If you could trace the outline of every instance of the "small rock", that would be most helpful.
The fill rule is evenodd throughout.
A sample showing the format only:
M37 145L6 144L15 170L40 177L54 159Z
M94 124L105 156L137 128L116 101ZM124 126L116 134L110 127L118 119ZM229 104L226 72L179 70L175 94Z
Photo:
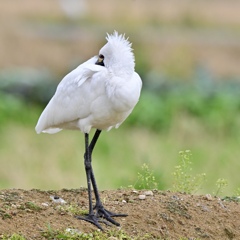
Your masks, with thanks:
M212 201L213 199L211 195L212 194L206 194L205 196L208 201Z
M57 196L50 196L50 199L55 203L66 204L66 201L61 198Z
M122 203L127 203L126 200L122 200Z
M150 189L149 191L145 191L144 194L147 196L153 196L153 193Z
M42 203L41 205L45 207L48 207L50 205L47 203Z
M146 197L146 195L142 194L140 196L139 194L139 199L142 200L144 200Z
M171 197L173 200L179 201L180 199L178 196L174 195Z
M33 210L26 208L28 209L25 209L26 212L31 213L33 212Z
M139 192L136 190L131 191L136 194Z

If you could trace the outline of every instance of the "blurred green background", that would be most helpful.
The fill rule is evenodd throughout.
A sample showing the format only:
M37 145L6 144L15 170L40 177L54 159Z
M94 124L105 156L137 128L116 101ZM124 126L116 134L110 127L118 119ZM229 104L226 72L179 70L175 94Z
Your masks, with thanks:
M216 181L220 178L227 179L229 184L223 193L231 196L240 185L240 13L240 2L233 0L226 1L222 0L171 0L167 1L155 0L128 0L117 1L105 0L101 1L93 0L43 0L39 1L23 0L1 0L0 31L0 188L38 188L45 189L76 188L86 185L83 162L84 144L83 134L76 131L63 131L54 135L36 134L34 128L41 112L53 94L58 83L68 72L90 57L97 55L99 50L105 43L106 32L111 33L116 30L127 35L132 43L136 59L136 71L141 75L143 82L143 89L140 101L132 114L120 128L102 134L94 153L93 166L100 189L111 189L134 184L144 162L154 171L160 189L166 190L172 187L174 166L178 165L180 150L190 149L193 155L192 160L193 174L206 173L207 179L199 193L211 193L216 190Z

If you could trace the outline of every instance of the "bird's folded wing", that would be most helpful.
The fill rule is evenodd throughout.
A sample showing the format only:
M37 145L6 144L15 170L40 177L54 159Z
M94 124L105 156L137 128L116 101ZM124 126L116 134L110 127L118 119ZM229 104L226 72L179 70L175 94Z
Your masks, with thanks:
M65 76L58 86L56 92L42 113L35 128L37 133L44 132L51 133L55 133L61 130L58 126L68 122L72 122L78 119L87 117L89 113L90 109L86 100L88 96L93 94L90 89L86 88L84 83L89 81L94 80L94 76L96 72L104 71L104 67L92 64L96 58L92 58L75 69L71 72Z

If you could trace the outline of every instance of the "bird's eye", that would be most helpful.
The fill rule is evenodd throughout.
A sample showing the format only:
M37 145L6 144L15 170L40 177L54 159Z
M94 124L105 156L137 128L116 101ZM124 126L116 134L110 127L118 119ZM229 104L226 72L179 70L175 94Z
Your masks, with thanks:
M95 64L97 65L104 66L105 66L104 63L104 57L101 53L98 58L98 59Z

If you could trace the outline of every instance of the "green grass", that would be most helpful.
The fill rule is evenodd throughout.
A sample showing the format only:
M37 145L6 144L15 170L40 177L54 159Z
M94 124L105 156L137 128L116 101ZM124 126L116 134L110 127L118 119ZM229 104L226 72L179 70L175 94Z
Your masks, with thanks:
M64 239L69 240L74 239L78 240L82 239L89 240L95 239L98 240L102 240L111 238L123 240L139 239L141 238L135 237L137 238L133 238L129 236L122 230L113 230L102 232L104 231L99 231L97 230L90 233L82 233L77 230L69 228L65 230L55 230L48 226L48 230L43 232L42 235L45 239ZM150 239L146 237L142 238L140 239Z
M229 86L214 94L206 93L206 88L201 90L181 84L174 87L166 93L156 94L161 88L150 91L149 85L145 87L149 90L143 92L140 101L133 113L119 129L108 132L103 132L93 153L93 166L98 184L100 189L108 189L131 186L139 188L158 188L164 190L172 188L174 181L173 173L179 165L179 150L191 149L193 156L191 167L191 176L195 176L200 173L205 173L207 177L205 182L197 193L215 193L223 195L232 195L239 191L240 178L238 171L240 164L238 160L240 139L240 126L239 101L235 94L236 86ZM34 128L43 107L33 106L8 95L0 95L0 188L29 188L52 189L86 187L86 181L83 159L84 149L84 137L81 132L73 131L65 131L52 135L44 134L36 135ZM149 167L147 175L142 174L144 164ZM145 177L148 177L148 185L143 186ZM228 186L218 179L227 179Z
M141 166L141 171L138 172L137 180L133 186L129 186L129 187L133 187L135 189L144 189L149 190L154 189L158 189L158 182L157 184L156 179L153 172L146 163L143 163L142 168Z
M0 236L2 240L26 240L26 238L18 234L13 234L10 236Z
M172 190L176 192L184 192L188 194L192 194L198 191L199 190L206 179L206 175L205 173L197 174L193 176L192 173L192 155L190 150L184 150L186 151L181 151L179 152L180 158L179 165L175 166L175 170L173 172L174 181L173 183Z
M51 239L78 240L94 240L92 239L99 240L111 239L118 240L144 240L157 239L161 240L163 238L157 238L150 235L146 233L144 236L131 237L126 234L123 230L116 230L105 232L95 231L91 233L79 233L73 229L66 229L65 231L53 230L50 227L48 230L43 232L42 235L45 239ZM26 240L26 238L18 234L14 234L10 236L3 236L2 239L5 240ZM186 240L189 238L181 237L180 236L179 240Z
M172 185L174 180L172 174L178 164L178 152L183 149L191 149L194 156L192 166L192 175L203 172L207 174L207 182L202 186L201 193L212 193L216 188L216 181L221 178L228 180L228 185L221 194L232 195L239 187L240 177L238 173L239 163L237 156L239 155L239 140L238 138L216 133L212 134L196 118L182 114L175 119L168 131L155 131L140 127L134 128L124 124L118 129L103 133L100 138L93 155L93 165L95 173L100 189L109 189L132 185L137 181L138 175L144 163L148 165L149 169L153 169L153 174L160 189L169 189ZM31 121L27 124L17 123L12 122L4 124L1 129L0 152L1 165L0 172L0 188L37 188L44 189L77 188L81 186L86 186L85 174L83 165L84 143L83 134L76 131L63 131L54 135L49 135L45 134L37 135L34 130L35 121Z
M91 240L95 239L96 240L103 240L107 239L118 240L146 240L157 239L161 240L163 238L159 237L153 236L152 235L147 233L142 236L135 235L134 237L129 235L122 230L113 230L101 231L97 230L90 233L81 233L80 231L73 229L67 228L69 229L63 230L55 230L48 226L48 230L44 231L41 235L46 239L62 239L71 240L75 239L76 240L80 239ZM181 237L180 236L179 240L187 240L187 238Z

